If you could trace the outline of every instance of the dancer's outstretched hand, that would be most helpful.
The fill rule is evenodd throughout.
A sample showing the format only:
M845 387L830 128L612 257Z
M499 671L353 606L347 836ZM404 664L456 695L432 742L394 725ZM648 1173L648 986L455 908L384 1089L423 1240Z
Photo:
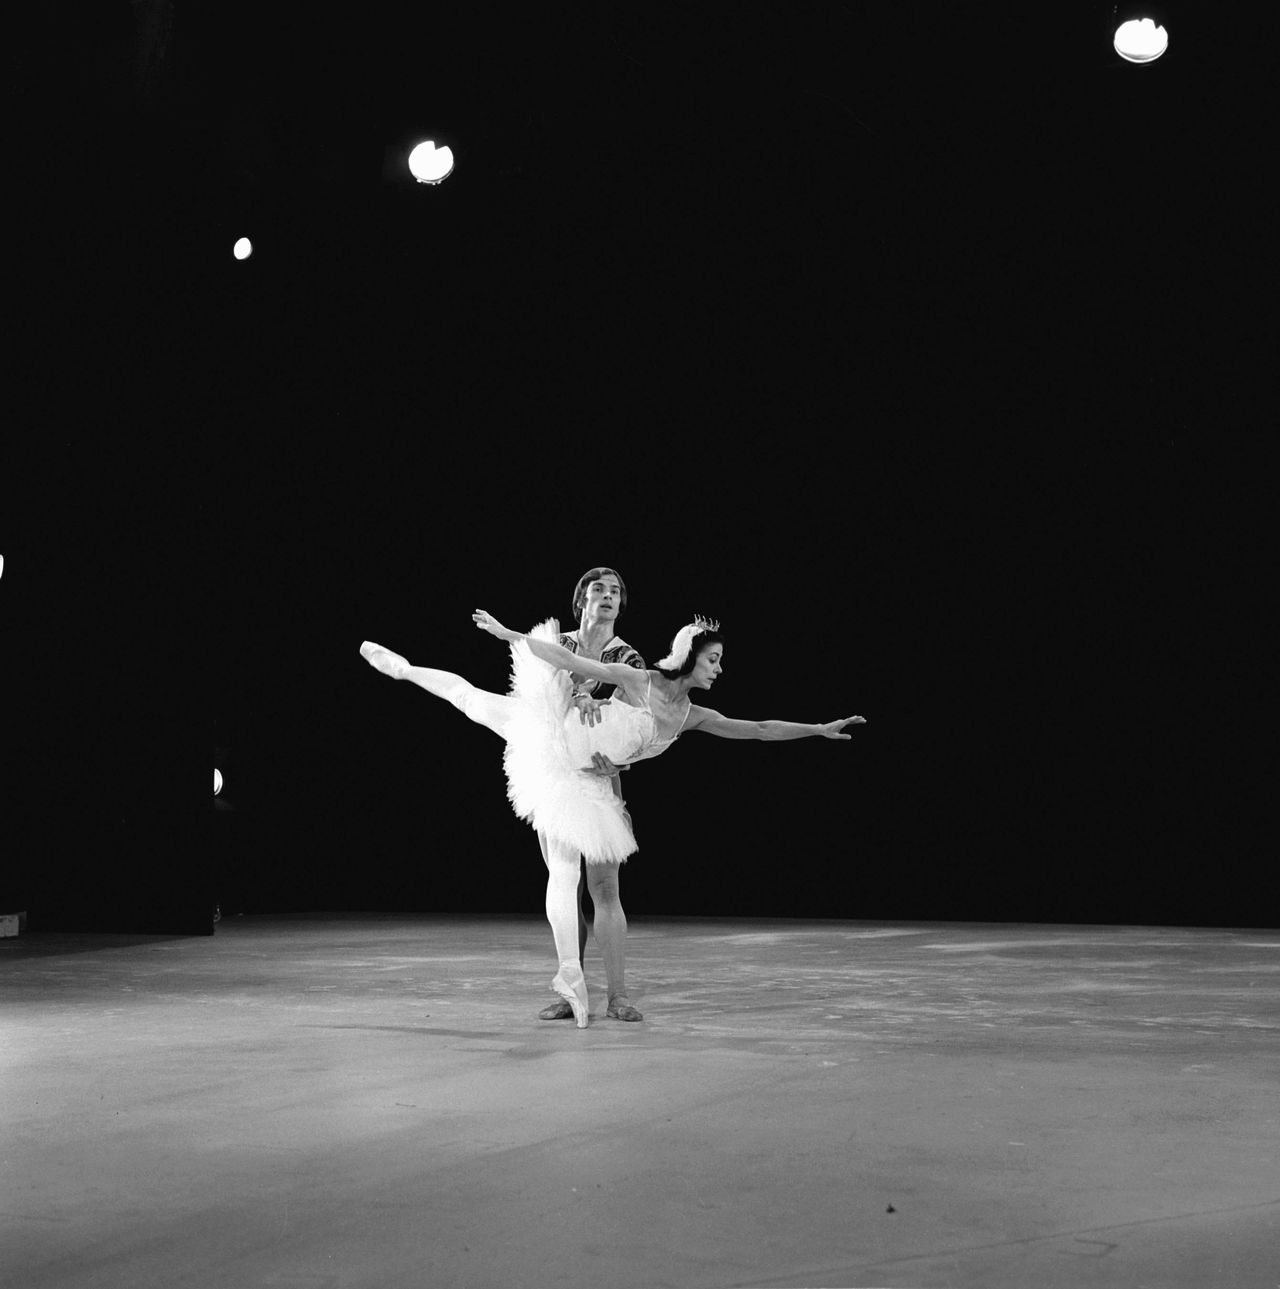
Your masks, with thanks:
M502 640L511 640L515 634L505 627L495 618L484 610L478 609L473 612L473 621L477 627Z
M828 723L820 727L820 733L822 737L837 739L851 739L851 734L841 732L845 726L853 724L866 724L865 718L858 716L851 717Z
M612 777L620 773L627 766L619 766L614 763L605 755L597 752L593 754L591 765L583 768L583 773L605 777Z

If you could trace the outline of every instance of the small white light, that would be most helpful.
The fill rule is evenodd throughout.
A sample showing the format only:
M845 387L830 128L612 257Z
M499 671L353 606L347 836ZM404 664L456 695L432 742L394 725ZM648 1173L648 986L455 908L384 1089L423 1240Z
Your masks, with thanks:
M408 167L419 183L438 184L452 172L454 161L452 150L447 146L437 148L433 140L427 140L415 146L410 153L408 159Z
M223 785L223 779L220 771L215 766L214 773L214 796L219 794Z
M233 249L233 254L236 259L242 261L250 257L253 252L253 247L251 241L246 237L241 237L235 243Z
M1150 17L1137 20L1130 20L1120 24L1115 33L1114 46L1118 55L1128 61L1141 64L1153 61L1161 56L1167 48L1168 38L1164 26L1158 26Z
M4 576L3 575L4 563L4 558L2 554L0 554L0 577Z

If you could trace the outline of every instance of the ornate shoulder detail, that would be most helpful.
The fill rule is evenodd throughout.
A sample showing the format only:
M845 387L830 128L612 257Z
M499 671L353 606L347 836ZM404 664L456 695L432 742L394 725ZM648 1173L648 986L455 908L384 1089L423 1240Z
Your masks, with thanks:
M620 663L642 671L646 669L642 656L631 646L623 640L603 650L601 661L608 663Z

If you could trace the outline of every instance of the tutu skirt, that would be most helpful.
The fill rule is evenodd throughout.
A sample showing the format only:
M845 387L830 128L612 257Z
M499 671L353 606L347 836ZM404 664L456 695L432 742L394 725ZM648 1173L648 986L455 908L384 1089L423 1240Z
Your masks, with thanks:
M638 850L626 810L607 777L583 773L583 767L590 764L592 745L572 703L569 674L540 660L522 639L512 645L511 697L516 700L504 735L506 742L504 757L508 797L516 814L558 846L581 853L588 862L620 862ZM553 619L534 628L530 635L556 644L559 627Z

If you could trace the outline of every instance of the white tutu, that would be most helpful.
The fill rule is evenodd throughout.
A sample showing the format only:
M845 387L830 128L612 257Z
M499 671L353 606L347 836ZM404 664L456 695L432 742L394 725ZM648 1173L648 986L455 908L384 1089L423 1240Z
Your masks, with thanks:
M610 746L624 731L625 720L612 731L605 729L611 722L595 727L600 737L593 739L591 727L583 726L571 703L570 674L536 658L524 640L512 644L512 697L518 701L504 735L506 742L504 757L509 799L517 815L557 844L582 854L588 862L622 862L638 849L625 808L607 778L582 772L590 764L592 751L599 750L621 761L620 749ZM529 634L555 644L558 639L558 624L551 619L534 628Z

